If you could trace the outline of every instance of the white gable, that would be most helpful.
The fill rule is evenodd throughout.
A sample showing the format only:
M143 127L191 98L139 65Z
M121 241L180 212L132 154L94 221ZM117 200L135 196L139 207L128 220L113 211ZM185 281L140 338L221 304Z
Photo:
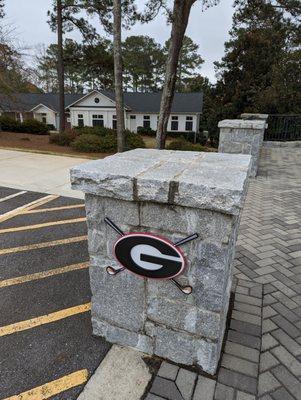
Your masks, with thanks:
M93 92L85 96L81 99L77 101L77 102L73 104L73 107L100 107L98 108L105 107L115 107L115 102L110 99L104 95L96 91Z
M30 111L33 111L35 113L54 113L54 111L48 107L42 104L40 104L36 106Z

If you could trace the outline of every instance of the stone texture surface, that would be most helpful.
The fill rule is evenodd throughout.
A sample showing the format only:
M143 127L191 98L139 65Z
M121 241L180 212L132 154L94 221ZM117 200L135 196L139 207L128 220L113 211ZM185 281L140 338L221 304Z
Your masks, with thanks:
M220 121L218 125L220 129L219 148L219 152L224 153L236 153L249 154L252 156L252 160L250 172L250 177L255 177L258 169L258 162L263 141L264 132L266 125L265 120L250 120L243 119L239 120L226 120Z
M192 400L216 400L220 399L243 400L301 400L301 376L300 372L301 358L301 218L300 200L301 180L301 161L299 149L279 148L263 148L258 177L251 181L241 221L234 263L234 274L237 279L232 289L235 294L233 309L241 312L232 314L225 347L221 362L222 366L215 377L209 380L210 396L202 384L200 392L197 387L206 377L199 375ZM248 317L258 316L261 309L262 326L247 321ZM256 392L254 395L254 379L256 383ZM257 367L257 377L253 376Z
M234 155L212 153L189 152L148 149L137 149L128 152L111 156L101 160L92 161L71 169L71 183L73 189L105 197L114 198L121 200L138 201L147 201L187 206L216 211L238 214L242 205L246 182L245 177L250 165L250 156L244 155Z
M267 120L269 115L268 114L252 113L243 113L239 116L243 119L252 120L262 120L266 121Z
M225 328L232 278L231 264L233 260L240 213L246 193L250 156L210 153L163 151L139 149L115 155L102 160L93 161L73 169L71 173L73 187L86 192L86 202L89 248L91 262L90 275L92 295L92 316L93 334L104 337L111 342L124 345L183 364L197 365L210 374L214 374L218 364ZM178 279L182 284L190 284L194 289L190 296L186 296L168 281L145 280L125 271L112 278L105 272L108 265L117 267L112 250L118 234L104 223L104 217L109 217L125 232L150 231L176 241L196 232L200 237L182 247L188 259L188 267ZM185 391L181 378L181 392Z

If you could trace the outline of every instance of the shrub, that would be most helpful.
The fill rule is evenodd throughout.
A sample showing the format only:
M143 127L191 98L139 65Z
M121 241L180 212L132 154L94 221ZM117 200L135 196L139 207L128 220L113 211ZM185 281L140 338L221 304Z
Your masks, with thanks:
M117 136L115 131L114 131L107 133L105 136L101 137L101 143L102 143L101 147L101 151L105 153L113 153L117 151Z
M101 136L105 136L110 133L113 134L115 131L112 129L104 127L99 126L91 127L85 126L83 127L78 127L74 128L77 134L80 135L91 134Z
M85 152L102 152L102 138L94 134L84 134L77 136L75 140L71 143L71 145L75 150Z
M22 126L21 122L17 121L12 118L4 116L1 116L0 119L0 126L3 131L14 132L22 132Z
M199 144L193 144L181 137L177 139L169 143L169 144L166 148L169 150L173 150L192 151L203 151L205 150L204 147Z
M49 130L46 124L43 123L34 119L30 119L26 120L21 124L22 128L22 132L26 133L41 134L41 135L50 133L49 132Z
M152 136L156 136L156 131L151 129L150 127L148 128L142 127L144 126L140 126L138 127L137 128L137 133L139 133L141 135Z
M198 134L197 135L197 143L198 143L204 146L207 144L208 140L207 136L203 133L202 132Z
M89 152L96 152L113 153L117 151L117 139L116 130L105 128L97 133L87 133L87 130L84 130L85 133L79 134L71 144L72 147L78 151ZM126 141L125 149L130 150L136 148L144 148L145 144L142 138L138 135L125 129L125 143ZM77 135L79 131L77 128Z
M214 148L218 148L219 144L219 133L211 133L209 136L209 142L210 146Z
M50 135L49 142L57 144L61 146L69 146L74 139L75 141L76 136L77 136L76 132L73 130L71 129L66 131L62 133L51 133Z
M142 137L137 134L132 132L128 130L126 130L125 133L125 138L126 146L125 144L126 150L129 150L137 148L145 148L145 143L142 138Z
M45 126L47 126L49 130L56 130L55 126L52 124L48 124Z

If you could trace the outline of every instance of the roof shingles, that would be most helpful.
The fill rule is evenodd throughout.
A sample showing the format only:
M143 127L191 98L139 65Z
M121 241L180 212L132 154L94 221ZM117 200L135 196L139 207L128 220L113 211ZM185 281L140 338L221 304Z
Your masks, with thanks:
M58 94L52 93L17 93L9 96L7 95L0 94L0 110L5 111L11 111L24 112L29 111L38 105L42 104L57 112L59 108L59 99ZM161 92L151 93L129 92L124 92L124 99L126 106L135 112L158 113L160 109L161 96ZM202 113L203 94L198 92L199 93L175 93L171 111L173 113ZM65 101L66 107L78 101L85 95L81 94L65 94ZM114 101L115 97L114 92L103 91L99 91Z

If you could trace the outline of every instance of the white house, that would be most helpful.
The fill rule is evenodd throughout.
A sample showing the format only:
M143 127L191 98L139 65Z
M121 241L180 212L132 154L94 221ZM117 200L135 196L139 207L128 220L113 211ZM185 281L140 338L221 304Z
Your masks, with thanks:
M80 94L66 94L65 98L66 110L66 119L68 124L73 127L80 126L96 126L98 125L116 129L116 115L115 98L113 92L95 90L84 95ZM24 119L32 117L49 125L53 125L55 129L59 129L58 95L50 93L26 94L16 94L9 98L0 95L0 108L4 113L22 121ZM149 127L156 131L159 113L161 97L161 93L151 93L125 92L124 97L125 107L124 111L126 128L136 133L138 127ZM203 98L202 93L175 93L168 125L168 131L178 132L199 131L199 122L202 111Z
M67 109L70 113L70 122L72 126L94 126L99 125L111 128L116 128L116 112L114 92L97 91L95 90L85 95L68 106ZM161 93L152 93L124 92L125 114L125 120L126 128L136 133L138 127L149 127L156 131L159 113L161 97ZM168 126L168 131L180 132L191 131L198 132L199 128L199 121L202 110L202 93L176 93L174 99Z

